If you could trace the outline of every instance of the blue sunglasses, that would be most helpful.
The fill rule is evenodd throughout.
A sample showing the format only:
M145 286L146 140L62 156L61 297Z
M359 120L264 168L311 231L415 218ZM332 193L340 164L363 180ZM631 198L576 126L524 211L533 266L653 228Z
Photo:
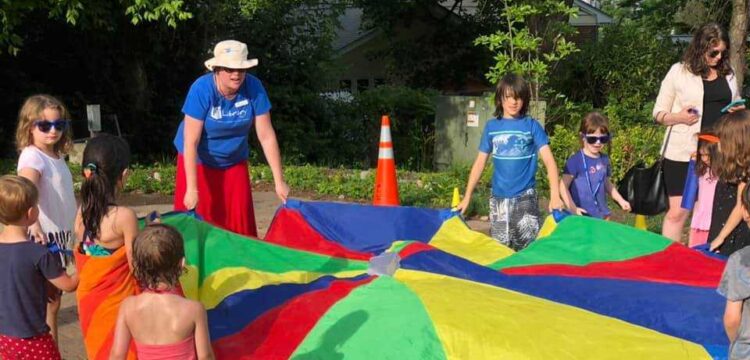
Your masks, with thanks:
M598 142L602 144L607 144L610 140L610 135L594 136L596 135L585 135L584 137L587 143L592 145L597 143Z
M62 132L66 130L68 125L68 121L66 120L59 119L54 121L42 120L38 120L33 123L42 133L47 133L54 127L58 132Z

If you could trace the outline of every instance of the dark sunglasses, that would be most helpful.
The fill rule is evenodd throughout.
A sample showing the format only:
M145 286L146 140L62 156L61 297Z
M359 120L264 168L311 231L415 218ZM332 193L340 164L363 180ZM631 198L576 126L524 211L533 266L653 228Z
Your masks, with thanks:
M58 132L62 132L66 130L68 125L68 121L59 119L54 121L42 120L38 120L33 123L42 133L47 133L54 127Z
M587 135L585 136L584 136L587 143L592 145L598 142L602 144L607 144L610 140L610 135L594 136L596 135Z
M716 58L719 54L723 54L724 52L725 51L713 50L709 52L708 55L711 58Z

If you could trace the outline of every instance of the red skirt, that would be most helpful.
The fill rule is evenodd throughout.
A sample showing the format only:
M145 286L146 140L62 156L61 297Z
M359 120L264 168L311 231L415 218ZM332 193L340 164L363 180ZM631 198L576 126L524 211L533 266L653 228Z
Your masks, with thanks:
M198 163L196 168L198 195L198 201L196 212L206 221L214 225L236 233L257 238L257 231L254 214L251 186L247 164L243 162L224 169L208 167ZM183 155L178 154L174 206L174 211L186 211L183 201L186 190L186 181Z

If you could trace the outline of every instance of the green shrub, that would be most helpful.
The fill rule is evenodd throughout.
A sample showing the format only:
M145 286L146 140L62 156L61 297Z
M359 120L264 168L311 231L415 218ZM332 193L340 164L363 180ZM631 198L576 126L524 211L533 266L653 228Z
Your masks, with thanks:
M130 166L130 173L124 191L129 192L172 194L173 194L176 181L176 168L174 164L159 163L155 163L149 166L137 164Z
M285 117L275 117L274 123L285 162L293 164L314 164L319 166L367 169L374 166L377 162L381 115L390 114L392 139L397 152L396 160L398 167L418 171L431 169L433 164L435 107L433 99L435 92L398 86L379 86L356 95L350 100L339 100L308 93L301 96L289 89L279 92L275 97L283 97L283 103L292 107L285 110ZM250 137L255 146L251 159L254 164L266 162L256 138Z
M357 95L355 102L355 112L362 122L359 132L366 137L361 140L364 144L370 144L367 153L370 157L369 165L375 165L377 161L377 153L381 116L385 114L390 115L392 136L394 147L398 152L396 162L399 167L420 171L432 169L433 161L435 130L435 106L434 97L438 94L433 91L420 90L399 86L380 86Z
M597 41L584 46L581 52L575 54L565 61L552 78L553 94L546 94L551 112L548 123L578 126L575 117L579 118L593 107L601 109L613 120L623 125L651 123L651 111L662 80L671 65L679 60L680 47L672 42L668 36L657 36L648 28L636 21L626 20L621 22L604 27ZM555 94L565 94L565 96L555 96Z

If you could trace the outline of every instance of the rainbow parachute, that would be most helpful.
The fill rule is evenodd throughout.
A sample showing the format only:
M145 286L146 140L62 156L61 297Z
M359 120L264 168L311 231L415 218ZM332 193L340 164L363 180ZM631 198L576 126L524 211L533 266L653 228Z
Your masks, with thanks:
M724 299L715 292L725 263L655 235L613 223L582 217L568 217L552 233L517 254L471 229L447 210L291 201L277 211L265 240L250 239L219 229L181 213L164 217L164 222L175 225L184 234L189 271L181 280L187 296L201 300L207 309L212 343L219 359L605 359L694 359L727 358L728 343L722 325Z

